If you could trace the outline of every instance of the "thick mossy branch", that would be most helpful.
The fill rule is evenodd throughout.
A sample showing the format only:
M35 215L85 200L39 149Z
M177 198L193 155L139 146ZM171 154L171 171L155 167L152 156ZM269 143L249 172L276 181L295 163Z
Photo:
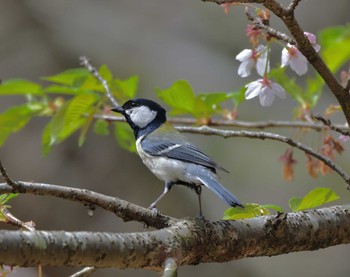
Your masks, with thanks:
M27 266L34 266L40 264L44 266L84 266L130 268L141 268L161 271L167 259L172 258L179 265L194 265L200 263L225 262L250 257L271 256L300 251L314 250L340 244L350 243L350 206L346 205L274 216L266 216L243 220L210 222L202 219L179 221L170 227L155 231L139 233L101 233L56 231L52 232L38 231L31 232L23 231L0 231L0 264Z

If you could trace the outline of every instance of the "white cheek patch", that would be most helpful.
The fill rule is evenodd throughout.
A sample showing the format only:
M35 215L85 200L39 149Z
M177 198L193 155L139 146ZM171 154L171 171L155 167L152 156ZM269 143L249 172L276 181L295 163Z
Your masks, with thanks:
M153 121L157 114L157 112L155 111L150 110L148 107L144 106L140 106L127 111L125 112L129 115L132 122L139 127L142 128L146 127L149 123Z

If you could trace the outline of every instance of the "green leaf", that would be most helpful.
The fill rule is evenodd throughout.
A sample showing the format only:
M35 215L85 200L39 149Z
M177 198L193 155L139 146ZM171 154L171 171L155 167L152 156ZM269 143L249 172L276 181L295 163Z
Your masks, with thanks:
M101 119L97 119L95 123L93 129L94 133L98 134L99 135L105 135L103 136L109 135L109 123L105 120Z
M17 132L23 128L29 121L38 111L27 104L24 105L16 106L8 109L4 112L0 114L0 148L4 143L8 137L11 133Z
M232 97L232 93L222 92L218 92L214 93L203 93L199 94L196 98L196 107L199 104L202 108L202 110L199 108L196 109L199 115L200 115L200 111L202 114L203 112L202 117L208 117L217 113L222 110L220 104L225 101L231 98Z
M240 105L245 99L245 93L247 89L244 85L242 88L241 88L236 92L231 93L231 99L232 99L234 104L236 107Z
M116 139L119 144L122 148L127 150L131 152L136 152L136 148L134 135L130 127L125 123L117 123L116 125L115 123L114 134Z
M290 96L296 101L302 105L306 105L306 101L304 93L303 88L298 85L295 80L295 78L292 78L285 74L285 68L274 68L269 72L270 77L283 87Z
M314 208L322 205L336 200L340 198L339 197L334 191L329 188L315 188L315 189L311 191L304 197L300 199L301 198L291 198L289 202L290 206L293 211L299 211Z
M18 193L12 193L8 194L1 194L0 197L0 205L4 205L5 204L10 200L18 196L20 194Z
M81 147L82 147L86 140L86 136L89 129L91 125L94 118L95 110L94 108L93 110L91 110L89 115L88 115L86 120L81 129L80 135L78 141L78 146Z
M102 78L108 82L112 80L113 76L107 65L102 65L99 70L99 73Z
M198 94L197 97L194 93L192 88L186 80L180 80L175 82L171 87L163 90L159 89L156 89L156 92L159 98L172 107L171 114L190 114L198 119L208 118L216 113L220 112L221 110L220 104L233 96L233 94L225 92L205 93Z
M7 209L11 207L10 205L5 205L8 201L18 196L20 194L18 193L11 193L9 194L1 194L0 197L0 221L5 222L7 222L8 219L7 218L5 214L4 216L4 209Z
M117 93L115 94L121 98L123 98L129 99L135 97L138 87L138 83L139 79L138 76L133 76L125 80L116 79L111 82L112 87L111 88L112 91Z
M60 129L60 127L54 124L58 121L57 120L53 121L51 120L45 127L42 136L42 150L43 156L45 156L51 151L53 146L63 141L67 138L84 124L86 120L82 118L67 127L63 129Z
M89 113L92 106L98 99L97 95L85 93L76 96L72 99L66 102L57 112L52 118L50 122L46 126L43 133L42 138L42 149L43 155L47 155L51 150L53 145L57 144L61 142L68 137L78 129L84 125L89 118L84 115Z
M43 157L50 153L55 142L52 138L51 132L52 122L50 121L44 128L42 135L41 143L42 147L41 148Z
M289 199L289 205L292 211L298 211L298 208L302 200L302 198L293 197Z
M89 113L91 107L98 99L98 98L95 94L89 93L84 93L86 94L81 94L76 96L70 101L66 112L64 118L64 125L70 127L68 126L72 124L74 125L77 120L81 119L84 115L84 114Z
M60 137L61 132L64 127L64 117L67 109L71 101L67 101L65 104L60 107L60 108L45 127L42 136L42 151L44 156L48 154L51 150L53 145L59 143L61 138Z
M73 69L69 69L61 73L55 75L44 77L42 79L60 84L72 86L76 81L84 77L88 77L90 74L88 70L84 68L77 68Z
M156 89L156 94L157 92L158 97L171 107L173 108L171 114L179 114L188 113L196 116L196 112L194 108L195 104L195 96L193 91L191 87L187 81L183 80L179 80L173 84L170 88L162 90L160 89Z
M44 91L46 93L52 93L61 94L74 95L81 94L86 92L86 90L79 88L67 86L57 85L52 85L50 86L45 88Z
M325 61L325 62L332 72L334 73L345 63L350 59L350 24L344 26L335 26L327 28L323 30L319 33L319 39L321 46L321 55Z
M272 210L270 209L277 211L281 213L285 212L284 211L280 206L272 204L265 204L260 206L269 210Z
M232 207L228 209L224 212L224 220L235 220L240 219L251 218L270 214L270 211L266 208L258 204L254 203L247 203L249 204L245 204L245 208L237 207Z
M0 95L16 95L20 94L23 95L28 94L39 95L44 94L40 85L36 83L21 79L12 79L10 80L4 81L0 86Z
M205 102L206 106L211 109L216 109L216 107L212 107L212 106L216 106L221 103L231 98L232 97L232 93L222 92L216 92L214 93L202 93L198 95L199 98Z
M96 91L101 93L105 93L105 89L101 82L98 81L93 75L89 75L89 76L83 78L77 79L73 86L75 86L85 91L91 91L89 92Z
M6 216L3 214L3 209L4 208L0 207L0 222L6 222L7 220ZM0 274L1 272L1 267L0 269ZM1 277L3 276L1 275L0 275Z
M322 89L324 85L324 80L319 76L321 75L318 75L314 78L308 78L307 81L307 85L305 94L305 98L309 103L311 108L313 108L317 103L322 93Z

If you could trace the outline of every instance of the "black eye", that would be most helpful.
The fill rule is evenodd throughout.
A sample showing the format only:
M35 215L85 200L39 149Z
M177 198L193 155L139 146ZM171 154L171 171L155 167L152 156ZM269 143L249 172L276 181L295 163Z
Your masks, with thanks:
M125 110L137 107L139 106L139 104L133 101L130 101L126 102L123 106L123 107Z

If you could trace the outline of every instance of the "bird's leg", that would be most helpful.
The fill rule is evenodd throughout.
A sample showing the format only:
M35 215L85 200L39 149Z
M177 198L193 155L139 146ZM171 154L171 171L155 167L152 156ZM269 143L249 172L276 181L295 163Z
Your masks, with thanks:
M163 193L148 207L148 209L157 211L156 206L159 201L171 190L173 183L169 182L166 182L165 185Z
M196 185L194 189L198 197L199 205L199 217L203 217L202 208L201 199L201 195L202 189L201 185L198 185L197 187Z

